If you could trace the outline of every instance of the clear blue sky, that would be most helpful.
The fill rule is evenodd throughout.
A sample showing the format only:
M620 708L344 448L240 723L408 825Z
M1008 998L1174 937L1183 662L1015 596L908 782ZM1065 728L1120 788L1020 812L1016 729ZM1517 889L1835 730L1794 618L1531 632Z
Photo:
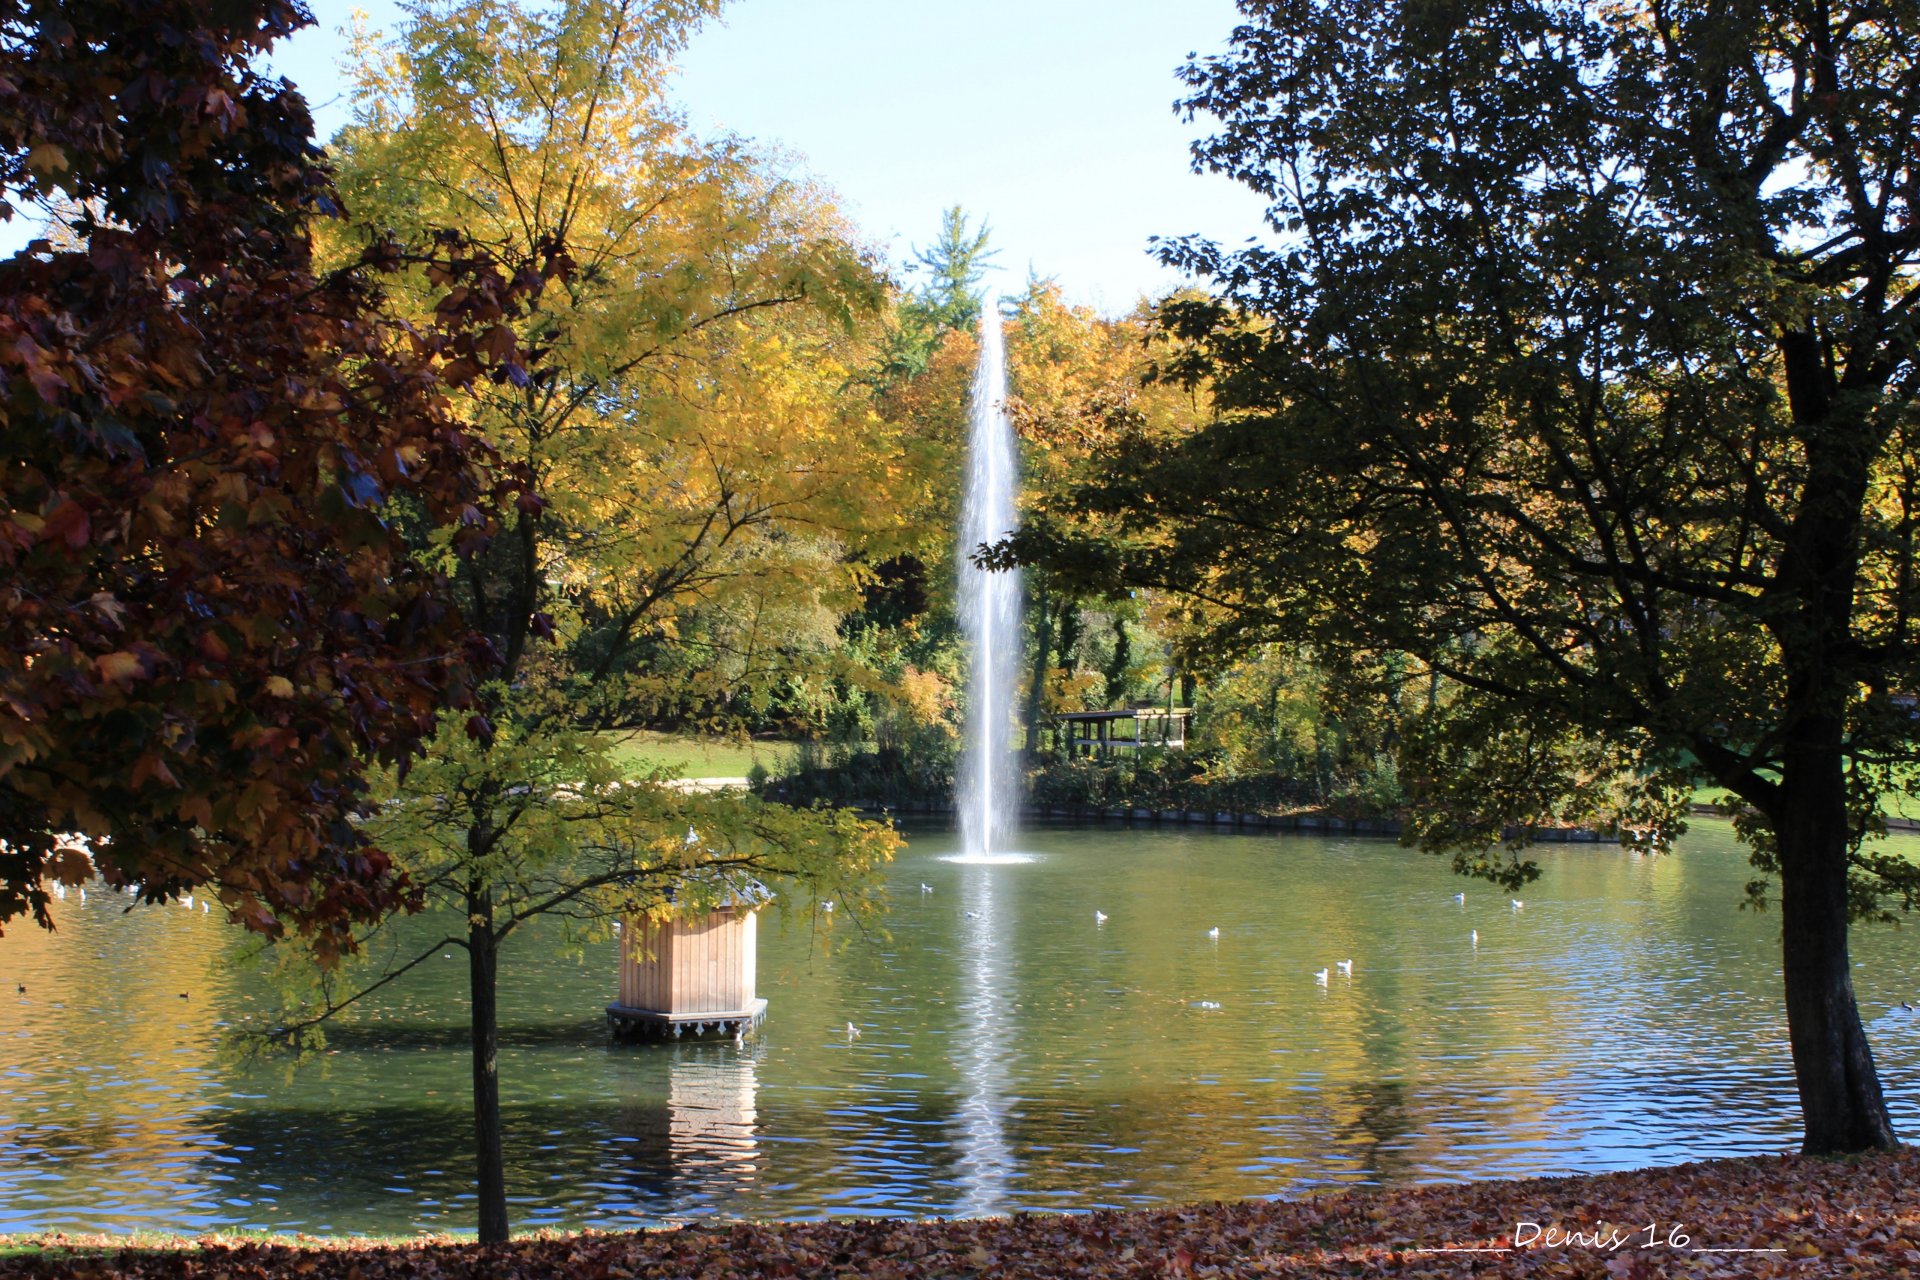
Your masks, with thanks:
M698 34L684 57L676 95L698 129L729 130L781 148L794 165L839 193L851 218L898 266L936 235L942 210L955 202L992 223L1005 289L1016 288L1030 268L1059 279L1071 298L1109 310L1125 310L1142 292L1159 292L1179 281L1146 254L1149 236L1195 232L1236 243L1261 230L1259 199L1233 183L1189 172L1187 147L1197 130L1170 110L1181 90L1172 73L1190 52L1221 49L1237 19L1232 0L973 0L960 4L913 0L733 0L723 21ZM283 46L273 63L308 94L323 139L345 119L337 67L342 29L355 7L366 11L376 29L397 25L393 0L309 0L318 23Z

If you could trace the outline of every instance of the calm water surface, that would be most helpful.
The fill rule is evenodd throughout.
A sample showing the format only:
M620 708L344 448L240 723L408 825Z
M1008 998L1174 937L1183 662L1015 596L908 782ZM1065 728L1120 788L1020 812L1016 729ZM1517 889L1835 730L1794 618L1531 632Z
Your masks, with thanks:
M1747 865L1724 828L1705 827L1665 859L1594 847L1548 852L1519 912L1498 889L1451 878L1442 862L1372 840L1112 828L1029 832L1024 865L956 865L950 834L919 833L891 871L892 912L863 926L842 917L824 939L804 912L762 921L760 975L770 1015L745 1045L610 1046L601 1019L616 976L610 947L573 960L529 937L508 952L502 1069L515 1226L623 1226L703 1216L953 1215L1285 1194L1313 1187L1601 1170L1793 1147L1797 1122L1778 992L1777 919L1736 909ZM196 909L144 907L98 892L57 904L58 935L14 928L0 950L0 1230L225 1228L382 1233L471 1227L463 956L459 952L331 1039L332 1052L302 1066L242 1066L221 1053L222 1027L257 1010L256 980L233 970L234 932ZM1920 1017L1896 1006L1920 998L1920 955L1913 933L1874 928L1856 935L1857 987L1899 1128L1920 1137Z

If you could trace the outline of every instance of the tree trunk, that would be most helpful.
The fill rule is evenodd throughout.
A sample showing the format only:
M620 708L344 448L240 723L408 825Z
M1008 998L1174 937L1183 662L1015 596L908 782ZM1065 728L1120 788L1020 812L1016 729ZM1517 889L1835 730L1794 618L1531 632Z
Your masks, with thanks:
M1844 773L1836 723L1832 750L1803 753L1790 747L1785 759L1775 829L1780 859L1783 968L1788 1029L1804 1126L1803 1154L1824 1155L1893 1148L1897 1143L1852 989L1848 943L1847 865L1849 840Z
M497 994L498 939L494 933L491 892L475 884L468 892L472 1059L478 1207L478 1238L481 1243L505 1243L509 1236L504 1176L503 1145L497 1062L498 1027Z
M1038 758L1040 746L1041 718L1045 680L1051 656L1054 630L1052 606L1047 593L1042 590L1037 603L1037 618L1038 632L1027 700L1026 731L1023 755L1026 766L1030 768Z

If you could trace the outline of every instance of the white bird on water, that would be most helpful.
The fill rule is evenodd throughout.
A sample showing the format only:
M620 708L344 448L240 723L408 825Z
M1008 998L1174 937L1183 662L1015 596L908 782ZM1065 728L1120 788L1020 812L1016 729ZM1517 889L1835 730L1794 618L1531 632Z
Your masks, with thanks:
M207 901L203 900L201 904L202 914L210 912L210 905Z
M1472 945L1477 949L1479 939L1477 929L1472 931L1471 936Z
M979 918L980 912L969 910L965 912L965 917L969 919L975 919Z
M1329 979L1329 971L1324 968L1315 972L1314 976L1317 983L1322 986L1328 985Z
M1465 896L1464 892L1458 892L1453 896L1453 900L1458 904L1464 906Z
M189 910L193 905L193 896L189 894L182 897L182 905Z
M1214 941L1218 941L1220 934L1218 926L1211 928L1208 932L1208 937Z
M1100 924L1106 922L1109 917L1103 912L1097 909L1094 913L1094 917L1096 924Z
M1511 899L1511 909L1516 912L1523 910L1525 905L1524 901L1517 899Z
M832 900L822 901L820 905L822 911L829 913L833 912L835 904Z
M1344 975L1350 976L1352 972L1353 962L1351 959L1336 961L1336 967L1338 971Z
M79 891L79 900L83 905L86 901L86 891L83 886Z
M920 885L920 892L923 894L930 894L934 891L931 886L923 882Z
M846 1033L849 1040L860 1038L861 1033L857 1027L850 1021L846 1023Z

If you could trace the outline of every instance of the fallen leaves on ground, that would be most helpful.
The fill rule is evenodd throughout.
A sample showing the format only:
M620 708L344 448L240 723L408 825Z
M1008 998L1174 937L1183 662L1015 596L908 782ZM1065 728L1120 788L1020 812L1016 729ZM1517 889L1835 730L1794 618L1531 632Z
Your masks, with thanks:
M967 1220L714 1224L632 1233L532 1237L495 1248L443 1241L375 1245L350 1241L257 1242L207 1238L132 1249L109 1237L0 1237L0 1280L57 1275L142 1280L529 1280L756 1280L760 1278L860 1277L864 1280L970 1280L974 1277L1230 1280L1246 1277L1571 1277L1618 1280L1664 1277L1920 1277L1920 1151L1905 1151L1843 1160L1786 1157L1721 1161L1598 1176L1339 1193L1282 1202L1249 1201L1163 1209Z

